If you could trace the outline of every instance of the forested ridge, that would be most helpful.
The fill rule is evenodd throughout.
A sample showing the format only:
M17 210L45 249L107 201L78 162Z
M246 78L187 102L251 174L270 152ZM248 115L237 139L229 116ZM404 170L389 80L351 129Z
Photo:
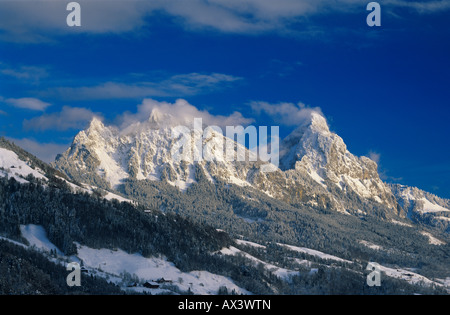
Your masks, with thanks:
M448 243L438 246L430 245L428 238L421 233L425 226L401 225L371 216L354 216L341 214L334 211L318 210L306 207L298 208L282 201L271 198L255 190L217 182L213 184L206 180L200 180L183 192L166 182L129 180L123 185L122 193L132 199L149 207L160 209L166 213L177 213L195 222L212 226L227 231L234 238L244 237L257 243L282 243L316 249L351 261L358 260L372 260L380 263L420 268L425 275L432 277L447 274L450 257L450 247ZM364 241L381 246L384 250L374 251L360 242ZM448 234L432 231L444 240L449 240Z
M111 201L85 193L72 193L68 187L45 187L29 176L30 183L22 184L13 179L0 178L0 231L1 235L18 241L25 242L21 237L19 228L21 224L35 224L44 226L50 240L68 255L77 253L74 241L94 248L120 248L131 253L138 252L147 257L161 254L183 271L204 270L228 276L238 284L252 292L263 294L362 294L399 294L417 292L429 293L444 292L438 289L413 287L403 281L386 278L383 289L363 288L365 279L364 271L357 266L337 263L331 269L323 260L304 254L296 254L271 242L267 243L267 249L262 251L236 244L227 234L205 224L198 224L173 213L154 210L147 213L143 209L126 202ZM222 248L231 245L239 247L255 256L278 265L299 270L299 274L287 282L279 278L261 266L254 265L242 256L227 256L212 254ZM311 274L311 268L303 268L292 263L292 258L296 257L310 260L320 272ZM363 247L355 246L355 251L361 259L374 257L373 252ZM7 257L5 251L0 258L3 263ZM420 261L425 266L428 261L425 257ZM117 292L112 287L104 292ZM337 281L330 287L330 281ZM442 247L444 255L447 247ZM359 283L357 287L350 284ZM16 255L27 255L23 252Z
M170 213L164 214L154 211L145 212L126 202L111 201L101 198L94 197L87 193L72 193L69 187L63 185L59 188L47 187L33 183L21 184L13 179L0 178L1 222L2 232L15 239L20 239L19 225L24 224L34 224L43 226L47 232L50 240L67 255L76 254L75 241L93 248L119 248L131 252L138 252L145 256L150 256L156 254L162 254L181 265L189 263L179 257L181 253L188 255L188 261L195 261L197 256L220 249L232 243L227 234L217 231L212 227L193 224L187 219Z

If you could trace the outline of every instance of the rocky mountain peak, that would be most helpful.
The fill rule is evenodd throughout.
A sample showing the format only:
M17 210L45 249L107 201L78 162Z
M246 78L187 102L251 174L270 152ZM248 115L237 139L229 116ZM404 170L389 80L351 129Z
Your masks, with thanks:
M343 193L350 191L364 198L368 198L385 205L391 209L395 208L395 202L389 187L382 182L379 176L376 163L366 157L358 157L349 152L343 139L335 133L331 132L325 118L315 111L311 115L311 120L301 125L281 142L281 150L280 168L287 172L297 172L310 177L320 185L328 190L333 186Z
M281 148L281 161L280 165L283 170L293 169L296 168L296 163L302 160L303 157L309 155L309 160L315 164L319 163L321 167L325 166L327 163L327 155L333 145L334 146L339 137L331 132L325 118L320 114L312 111L310 119L302 124L298 127L282 141ZM342 140L338 145L340 153L345 153L346 149L345 145Z
M94 116L91 121L88 127L80 132L76 135L74 140L72 146L75 144L79 144L90 145L102 142L102 140L112 137L113 129L114 128L105 126L103 122L99 118Z
M87 129L88 133L90 130L90 132L97 131L97 132L102 131L105 127L105 126L101 120L98 117L94 116L91 121L88 128Z
M320 114L316 112L312 112L311 116L311 120L309 124L308 125L309 128L317 132L324 133L330 133L329 127L325 117Z
M157 108L153 108L151 112L148 120L147 121L150 125L150 127L159 127L174 126L176 123L174 116L164 112Z

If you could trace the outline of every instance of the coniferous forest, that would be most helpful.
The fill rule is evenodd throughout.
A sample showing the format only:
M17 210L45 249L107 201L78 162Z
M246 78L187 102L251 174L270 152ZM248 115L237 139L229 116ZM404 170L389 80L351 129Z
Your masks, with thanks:
M204 270L230 277L236 284L256 294L376 294L445 293L443 289L421 286L413 286L403 281L385 277L382 288L372 288L365 286L364 264L360 265L336 262L330 263L310 255L292 252L274 242L268 242L265 251L248 246L236 244L231 236L204 222L201 224L171 211L150 210L130 203L104 200L100 194L74 193L64 181L54 178L51 184L45 186L38 180L29 175L27 183L20 183L13 179L0 178L0 232L2 236L18 242L27 243L20 235L20 225L33 224L44 226L50 240L67 255L76 255L75 242L94 248L120 248L130 253L138 252L147 257L163 255L183 271ZM0 291L6 294L37 294L41 293L78 294L120 294L119 288L103 279L89 278L87 285L78 291L64 285L67 273L64 268L49 261L39 253L2 240L0 255L0 268L9 276L1 278ZM353 247L343 245L340 254L349 253L345 256L370 260L375 258L380 261L409 265L413 263L427 271L429 276L438 275L440 266L444 266L448 249L447 245L432 253L433 257L418 251L427 249L411 242L410 247L418 253L404 253L392 251L392 255L380 253L376 254L363 246L355 243ZM243 256L224 256L213 253L232 244L261 260L297 270L298 274L287 281L281 279L262 266L253 264ZM308 259L317 272L311 273L312 268L304 268L295 264L293 258ZM345 243L342 232L334 232L335 242ZM311 244L320 244L320 239L315 240L315 233L310 233ZM400 241L404 242L408 238L393 234ZM298 216L299 221L308 220ZM290 238L281 238L286 242Z

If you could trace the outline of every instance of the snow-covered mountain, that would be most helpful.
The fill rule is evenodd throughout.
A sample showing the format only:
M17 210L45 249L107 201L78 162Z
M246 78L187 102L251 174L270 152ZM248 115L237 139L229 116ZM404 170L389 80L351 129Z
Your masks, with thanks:
M380 179L377 169L377 163L366 157L358 157L349 152L342 138L330 130L325 118L317 113L312 113L310 122L297 128L289 136L285 138L282 144L282 150L281 168L289 174L298 173L308 176L327 191L332 192L335 200L354 192L361 200L367 200L379 203L392 210L396 210L396 202L389 187ZM341 202L340 206L345 211L350 208L348 204Z
M438 227L442 230L450 231L450 200L441 198L435 195L414 187L397 184L391 184L391 188L399 204L404 210L406 213L408 218L417 222L422 222L432 226Z
M379 177L377 170L377 164L373 161L366 157L356 157L348 151L343 139L334 133L330 132L329 128L324 117L313 112L310 124L297 129L285 139L283 145L286 150L282 160L282 168L286 170L293 169L304 172L321 185L325 186L326 182L330 182L336 186L345 193L346 190L350 189L357 193L360 197L371 199L384 204L390 208L395 208L395 201L388 186L383 183Z
M94 118L88 128L80 132L75 138L70 148L56 159L53 166L78 181L113 190L118 188L125 179L164 181L183 190L198 180L199 172L213 183L217 180L241 186L254 188L274 198L296 205L306 205L314 208L331 209L346 213L370 214L374 208L385 217L396 215L404 216L389 186L380 179L375 162L365 157L357 157L349 152L343 140L336 134L331 132L325 118L317 113L313 113L310 120L300 126L282 141L280 150L281 154L280 167L272 172L264 172L262 168L268 162L254 161L249 158L242 162L229 161L223 157L224 146L229 144L223 134L213 131L202 137L198 130L191 128L193 154L191 158L177 159L173 156L177 151L177 140L174 136L175 120L170 114L154 109L147 121L135 123L122 129L112 126L106 126L98 119ZM194 159L198 147L193 141L199 137L202 141L203 154L207 153L214 156L200 161ZM232 150L237 154L245 154L249 156L254 154L235 141ZM186 125L193 124L186 121Z
M114 189L128 178L140 180L165 180L169 183L184 190L197 180L195 174L197 167L201 168L204 174L213 182L215 177L240 185L247 185L251 169L262 163L250 162L239 162L227 161L222 154L217 154L212 158L196 162L195 157L197 148L194 141L198 137L202 140L203 154L215 154L215 150L219 151L219 147L226 143L226 138L218 132L212 131L205 137L196 130L192 129L192 154L184 155L182 159L175 157L176 153L177 140L173 135L174 125L171 121L171 116L154 110L148 121L135 123L122 130L112 126L106 126L99 120L94 118L88 128L77 135L69 149L62 155L58 156L54 165L72 177L78 180ZM251 154L247 149L236 143L233 149L236 153L245 152ZM240 146L242 151L237 150Z

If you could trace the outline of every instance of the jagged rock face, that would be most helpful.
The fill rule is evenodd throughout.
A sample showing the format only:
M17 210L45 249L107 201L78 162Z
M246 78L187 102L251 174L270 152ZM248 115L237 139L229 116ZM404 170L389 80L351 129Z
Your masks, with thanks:
M364 157L356 157L348 151L343 139L336 134L331 132L324 117L316 113L312 113L311 122L303 126L301 126L293 132L283 141L282 145L285 149L282 156L280 165L285 171L294 170L300 173L307 174L319 184L325 187L328 185L335 185L345 194L350 189L362 198L370 199L383 204L389 208L394 209L396 206L396 202L389 187L380 180L377 168L377 164L368 158Z
M122 130L115 127L107 126L97 119L93 120L88 128L77 135L71 147L55 161L54 166L77 180L100 186L115 188L125 179L129 178L141 180L164 180L183 190L196 181L196 170L200 169L207 179L213 182L219 180L242 186L250 186L270 196L298 206L307 205L311 207L332 209L348 213L362 209L366 200L380 205L396 214L397 203L389 187L380 180L376 163L365 157L356 157L349 152L342 138L330 131L325 118L313 112L310 121L297 128L281 143L281 153L280 168L272 172L263 172L261 167L264 163L247 159L241 162L229 161L223 156L224 146L231 146L235 154L245 154L251 157L252 153L237 143L229 143L222 134L213 131L204 136L202 132L192 129L191 138L192 156L181 160L175 158L177 139L174 135L174 125L169 114L154 111L146 122L134 124ZM200 138L204 157L210 157L199 161L193 158L198 151L195 140ZM353 200L356 194L358 201Z

